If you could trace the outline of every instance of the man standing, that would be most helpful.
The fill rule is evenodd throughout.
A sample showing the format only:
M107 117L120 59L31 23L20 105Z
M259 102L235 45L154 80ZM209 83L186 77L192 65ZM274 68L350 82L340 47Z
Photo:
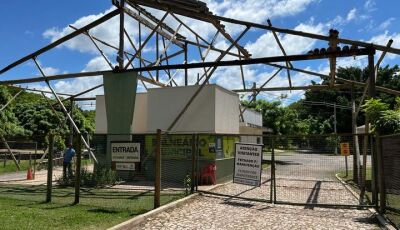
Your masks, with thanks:
M66 178L67 168L68 170L68 178L72 178L73 174L72 173L72 167L71 162L73 158L75 155L75 151L72 147L72 143L71 145L70 143L64 154L63 163L63 177Z

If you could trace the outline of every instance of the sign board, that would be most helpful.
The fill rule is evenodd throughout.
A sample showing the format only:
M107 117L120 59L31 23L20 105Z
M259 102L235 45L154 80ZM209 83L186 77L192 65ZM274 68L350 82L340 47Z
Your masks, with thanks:
M117 162L140 162L140 143L126 142L111 142L111 151L112 161Z
M349 156L350 154L350 146L348 142L343 142L345 143L340 143L341 155L344 156Z
M115 166L116 166L115 168L116 170L125 171L134 171L135 169L135 163L116 163Z
M235 183L248 185L255 186L261 186L262 158L262 145L242 143L235 143L235 154L234 175L233 182Z

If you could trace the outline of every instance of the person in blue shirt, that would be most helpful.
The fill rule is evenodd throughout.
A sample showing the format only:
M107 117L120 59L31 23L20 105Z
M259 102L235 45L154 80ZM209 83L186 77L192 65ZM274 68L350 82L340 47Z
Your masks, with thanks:
M68 171L68 178L72 178L73 175L72 170L72 163L71 165L72 160L75 155L75 151L72 146L71 144L70 144L64 153L63 162L63 177L66 178L67 169Z

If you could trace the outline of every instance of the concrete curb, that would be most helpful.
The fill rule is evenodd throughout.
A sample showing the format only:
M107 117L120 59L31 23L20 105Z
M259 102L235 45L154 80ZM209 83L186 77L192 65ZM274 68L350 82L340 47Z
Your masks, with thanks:
M376 216L381 225L383 229L390 230L396 230L396 228L392 225L381 215L374 209L372 208L368 208L368 209L372 214ZM336 178L345 186L347 190L351 192L353 196L359 199L359 197L358 193L353 190L343 179L336 174Z
M141 215L139 215L133 218L114 226L108 229L109 230L119 230L132 229L136 227L140 224L146 221L147 219L155 216L162 212L167 211L167 210L177 208L189 202L194 198L197 196L202 195L201 191L199 191L186 197L162 206L156 209L150 211ZM228 182L226 183L220 184L212 186L207 189L207 191L210 191L227 184L232 183L233 182Z
M152 217L162 212L166 211L170 209L176 208L181 206L188 202L195 197L199 195L199 193L195 193L186 197L162 206L156 209L150 211L141 215L139 215L133 218L114 226L108 229L109 230L118 230L133 229L143 222Z

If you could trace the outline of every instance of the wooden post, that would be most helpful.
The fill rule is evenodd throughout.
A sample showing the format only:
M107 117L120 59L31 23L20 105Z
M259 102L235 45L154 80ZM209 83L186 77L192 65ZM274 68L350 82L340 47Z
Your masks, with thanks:
M80 199L80 193L81 175L81 163L82 149L82 145L81 140L79 137L77 140L77 145L75 149L76 151L76 162L75 181L75 199L74 204L78 204Z
M371 171L372 169L371 178L371 183L372 199L372 203L376 205L375 206L376 210L378 210L378 195L377 172L377 160L376 151L377 149L373 147L376 146L376 141L374 144L374 140L372 135L370 135L370 139L371 157L371 167L372 165Z
M49 145L48 160L47 171L48 169L47 176L47 189L46 198L46 202L51 202L52 197L52 186L53 168L53 152L54 140L54 136L51 132L48 137L49 141Z
M188 62L188 43L186 40L184 48L185 53L184 54L185 64L189 63ZM189 85L188 84L188 70L189 69L185 68L185 86Z
M195 153L196 159L196 176L197 174L196 179L196 191L198 191L198 187L200 174L199 165L199 144L198 146L199 140L199 136L197 133L196 138L196 155Z
M272 136L271 145L271 178L270 195L271 203L275 203L276 201L276 186L275 169L275 157L274 144L275 146L274 140L274 136Z
M195 185L194 182L198 176L195 172L196 154L196 149L195 134L192 134L192 162L191 179L191 194L195 193L194 192Z
M12 159L14 162L19 172L20 169L21 171L20 167L19 162L18 164L17 160L14 155L4 136L1 136L1 141L5 144L5 148L6 147L8 152L12 158Z
M155 183L154 202L154 208L156 208L160 207L160 203L161 183L161 131L159 128L157 131L157 145L155 155Z
M377 162L379 189L379 212L380 214L384 214L385 213L386 205L386 197L385 182L384 169L383 165L384 165L382 153L382 145L380 135L379 137L379 133L376 137L377 147Z
M34 160L33 175L34 180L35 179L36 167L37 161L36 163L37 155L37 142L35 142L35 153Z

